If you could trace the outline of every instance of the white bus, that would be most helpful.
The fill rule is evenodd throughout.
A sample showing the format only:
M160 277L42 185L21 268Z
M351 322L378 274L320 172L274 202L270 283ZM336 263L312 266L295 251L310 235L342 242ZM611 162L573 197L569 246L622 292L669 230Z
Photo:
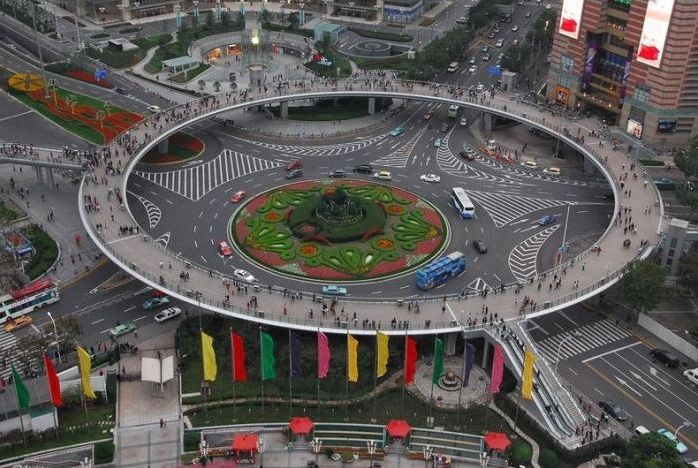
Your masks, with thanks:
M462 218L474 218L475 214L475 210L473 204L467 195L464 189L460 187L456 187L452 189L451 200L453 206Z
M9 319L13 319L32 312L35 310L58 301L60 297L57 284L50 280L46 279L42 279L28 285L23 288L0 297L0 325Z

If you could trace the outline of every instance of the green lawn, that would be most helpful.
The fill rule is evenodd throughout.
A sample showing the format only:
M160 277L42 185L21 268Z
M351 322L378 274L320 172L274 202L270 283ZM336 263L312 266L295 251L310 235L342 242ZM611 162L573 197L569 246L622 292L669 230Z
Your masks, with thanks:
M19 215L9 204L4 201L0 201L0 225L4 225L8 224L17 219Z
M176 75L174 75L167 80L178 83L184 83L188 82L192 80L202 73L210 68L210 65L206 64L200 63L196 68L190 69Z
M29 277L31 281L45 273L53 264L57 258L58 254L58 247L56 242L44 231L36 225L32 225L22 229L22 233L31 241L36 251L35 254L25 268L25 272Z

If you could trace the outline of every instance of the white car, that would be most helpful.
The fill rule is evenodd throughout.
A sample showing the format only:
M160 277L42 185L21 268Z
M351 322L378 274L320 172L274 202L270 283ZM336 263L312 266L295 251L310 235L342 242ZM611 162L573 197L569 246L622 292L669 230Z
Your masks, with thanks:
M420 176L420 181L428 182L433 183L439 183L441 179L440 180L440 176L433 174L424 174Z
M519 28L518 25L516 25L512 27L512 32L517 32Z
M392 176L390 172L386 171L382 171L374 173L373 178L380 180L384 180L388 181L392 180Z
M536 169L538 168L538 164L534 161L530 160L526 161L525 161L520 164L523 167L531 169Z
M460 126L465 127L467 127L469 123L468 119L466 117L462 117L460 120Z
M504 43L503 39L499 39L496 44L497 49L498 48L502 48L504 44Z
M686 379L686 380L694 385L698 385L698 368L694 368L696 369L690 369L683 372L683 374Z
M159 113L161 110L162 109L158 106L154 105L151 105L147 107L147 110L154 113Z
M154 316L154 320L159 323L162 323L168 320L178 316L181 314L181 309L177 307L172 307L164 310Z
M234 278L240 281L247 283L253 283L257 281L255 277L247 271L243 269L235 269L233 274Z
M477 66L475 65L471 65L468 70L470 74L474 74L477 70Z
M476 88L476 91L479 93L483 92L484 90L485 89L483 84L481 83L479 83Z

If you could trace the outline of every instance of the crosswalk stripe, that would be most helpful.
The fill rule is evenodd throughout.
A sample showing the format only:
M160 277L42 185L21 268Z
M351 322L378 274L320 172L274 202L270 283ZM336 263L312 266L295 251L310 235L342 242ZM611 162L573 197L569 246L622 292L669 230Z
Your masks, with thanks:
M629 336L628 332L616 326L608 318L597 322L579 327L574 330L567 331L544 339L537 343L538 348L545 359L552 363L555 363L559 345L562 341L566 339L564 344L560 351L560 360L568 359L582 353L590 351L611 343L620 340ZM578 332L582 335L571 339L567 339L571 334Z

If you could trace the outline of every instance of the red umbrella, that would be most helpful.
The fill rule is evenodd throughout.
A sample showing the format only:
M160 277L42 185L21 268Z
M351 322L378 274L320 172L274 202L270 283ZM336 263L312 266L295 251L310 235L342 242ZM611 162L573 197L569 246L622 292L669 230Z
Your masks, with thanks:
M257 435L253 434L234 434L232 448L235 452L236 451L256 452L258 443L258 439Z
M411 427L406 420L396 420L392 419L387 423L386 429L390 436L394 438L404 438L408 436L411 431Z
M511 441L507 435L503 433L488 431L485 436L484 441L488 448L493 450L504 451L511 445Z
M314 426L312 420L308 417L295 417L290 420L289 427L293 434L298 435L305 434L309 434L313 430Z

